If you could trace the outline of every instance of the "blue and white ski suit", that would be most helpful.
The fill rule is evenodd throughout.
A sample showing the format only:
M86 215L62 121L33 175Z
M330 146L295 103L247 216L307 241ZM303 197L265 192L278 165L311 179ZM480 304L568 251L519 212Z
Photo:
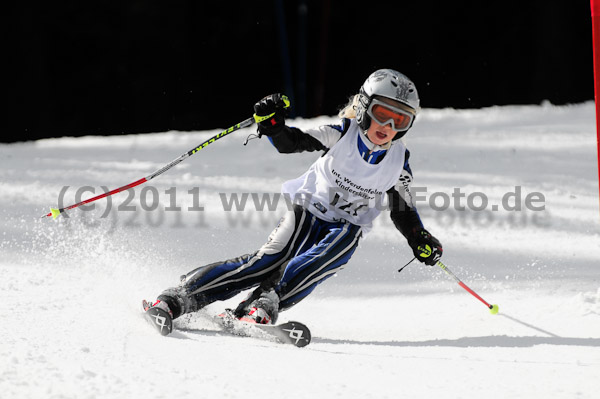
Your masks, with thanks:
M406 238L411 231L423 228L409 191L413 175L408 163L409 153L400 139L393 141L384 148L375 145L369 141L353 119L342 119L340 125L328 125L305 131L285 126L281 132L268 138L279 152L324 151L304 175L283 184L282 192L295 199L302 196L304 205L294 205L293 209L284 215L263 246L254 253L199 267L186 275L179 287L166 290L158 299L167 301L175 317L201 308L215 301L228 299L247 289L258 287L262 290L275 290L279 298L279 310L284 310L296 304L312 292L316 286L343 268L353 254L361 237L371 229L373 221L383 209L383 196L387 197L392 219L395 225Z

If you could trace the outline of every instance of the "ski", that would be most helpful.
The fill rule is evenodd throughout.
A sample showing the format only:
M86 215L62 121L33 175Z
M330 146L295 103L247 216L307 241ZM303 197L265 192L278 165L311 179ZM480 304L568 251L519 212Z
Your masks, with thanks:
M164 310L158 307L152 307L150 303L143 299L142 306L144 312L143 314L146 321L154 327L161 335L165 336L171 333L173 329L173 323L172 318L170 314Z
M257 324L240 320L236 318L231 310L227 309L225 312L212 318L215 323L226 333L238 336L257 338L286 344L290 344L299 347L303 347L309 344L311 340L311 333L307 326L302 323L294 321L290 321L282 324L272 325ZM171 315L161 307L153 306L144 299L142 303L144 319L163 336L170 334L173 330L173 321Z
M290 321L282 324L268 325L258 324L239 320L234 316L232 311L228 309L223 313L215 318L216 322L225 332L238 336L257 338L275 341L285 344L290 344L299 347L307 346L311 340L311 333L307 326L302 323L294 321Z

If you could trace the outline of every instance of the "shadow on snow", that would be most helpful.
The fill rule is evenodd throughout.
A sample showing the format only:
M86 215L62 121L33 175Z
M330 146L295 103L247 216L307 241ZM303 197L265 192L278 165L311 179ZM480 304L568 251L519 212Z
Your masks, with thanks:
M336 339L313 337L312 344L344 344L367 345L407 347L459 347L463 348L474 347L532 347L538 345L552 345L585 346L596 347L600 346L600 338L577 338L555 337L546 337L528 336L514 337L503 335L496 336L466 337L454 339L440 339L420 341L363 341Z

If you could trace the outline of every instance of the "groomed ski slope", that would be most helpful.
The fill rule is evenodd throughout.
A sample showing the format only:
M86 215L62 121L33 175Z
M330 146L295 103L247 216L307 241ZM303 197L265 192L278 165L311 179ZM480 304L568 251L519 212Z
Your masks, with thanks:
M594 108L592 103L567 106L508 106L474 110L424 109L407 138L416 188L421 186L419 208L426 227L444 243L444 263L488 302L499 304L500 314L495 316L440 269L411 264L401 274L396 271L412 258L409 248L384 213L345 269L318 287L310 297L279 317L283 320L300 320L312 328L313 342L303 349L223 334L201 314L175 321L181 330L164 339L149 328L139 313L142 298L153 299L165 288L177 284L180 275L200 265L250 252L262 244L287 206L281 202L256 210L262 200L274 200L282 182L303 173L319 153L279 155L266 139L242 142L254 129L241 130L213 144L129 196L123 192L87 211L75 210L57 220L39 218L57 204L63 190L63 207L93 195L89 191L76 198L77 188L112 189L144 177L218 132L169 132L158 134L51 139L0 146L0 293L0 391L5 398L380 398L596 398L600 389L600 220ZM336 122L336 118L290 121L291 126L304 127ZM205 312L212 315L242 299L238 297L224 304L212 304ZM236 212L235 198L241 206L246 192L245 212ZM526 209L525 198L533 193L531 204L539 210ZM512 210L519 191L521 211Z

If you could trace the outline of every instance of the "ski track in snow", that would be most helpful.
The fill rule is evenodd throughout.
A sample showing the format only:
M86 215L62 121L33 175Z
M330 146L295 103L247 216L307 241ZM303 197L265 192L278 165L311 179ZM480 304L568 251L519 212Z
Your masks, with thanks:
M221 333L202 313L214 314L238 303L242 295L175 321L180 330L165 339L151 330L141 316L140 303L178 282L179 276L200 265L250 252L260 246L285 210L284 202L270 211L257 212L250 194L245 212L223 211L224 202L248 192L273 197L283 181L302 174L319 153L279 155L266 140L253 140L243 147L243 139L254 130L245 129L215 143L151 182L137 188L130 203L125 192L98 203L93 211L74 210L57 220L40 219L67 185L62 206L75 202L77 188L87 186L98 194L146 176L219 131L54 139L0 145L0 265L2 301L0 308L0 393L6 398L251 398L276 397L299 398L472 398L594 398L600 389L600 222L594 105L589 103L566 106L513 106L468 110L424 110L407 137L416 186L451 196L455 187L465 194L486 193L490 208L484 211L435 211L426 200L418 203L426 227L444 243L444 261L457 276L489 302L499 304L500 313L495 316L439 269L410 264L401 274L396 271L413 256L384 213L344 270L318 287L312 295L279 318L306 322L313 334L313 343L302 349ZM518 185L523 197L538 192L544 195L545 211L489 210ZM289 121L299 128L335 122L333 117ZM143 211L155 194L158 206L154 211ZM179 205L182 211L165 210Z

